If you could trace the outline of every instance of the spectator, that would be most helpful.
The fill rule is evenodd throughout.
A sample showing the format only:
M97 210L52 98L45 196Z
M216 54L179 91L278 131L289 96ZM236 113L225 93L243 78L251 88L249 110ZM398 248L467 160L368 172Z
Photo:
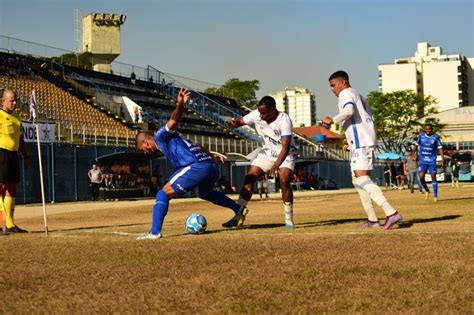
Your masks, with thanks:
M405 168L403 162L400 162L397 167L397 188L401 190L405 188Z
M390 167L387 162L386 164L385 162L384 170L384 174L385 188L387 189L391 188L391 174Z
M97 200L99 196L99 189L101 184L103 180L103 177L100 171L97 167L97 164L93 163L95 164L92 164L92 169L89 170L88 175L90 182L91 196L93 201Z
M265 198L268 198L268 174L266 173L258 179L257 184L258 192L261 200L263 198L262 195L263 192L265 194Z
M136 76L134 72L132 71L131 75L130 79L131 77L131 83L134 85L136 85Z
M138 106L135 106L134 109L134 117L135 115L134 120L135 124L138 124L139 122L140 114Z
M390 173L391 185L392 187L396 187L397 183L397 169L394 163L392 161L390 164Z

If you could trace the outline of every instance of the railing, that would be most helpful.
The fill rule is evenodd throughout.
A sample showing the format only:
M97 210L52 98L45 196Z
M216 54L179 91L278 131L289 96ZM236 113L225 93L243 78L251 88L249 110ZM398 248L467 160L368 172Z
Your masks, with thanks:
M164 73L149 65L148 68L151 75L155 74L159 78L167 83L166 85L161 84L161 89L163 93L174 99L176 99L178 92L178 87L183 87L192 90L191 99L188 107L197 113L198 113L222 127L228 129L226 122L228 119L240 117L242 115L228 108L188 86L165 73ZM257 133L248 127L246 128L233 129L232 132L241 137L259 143L261 140Z

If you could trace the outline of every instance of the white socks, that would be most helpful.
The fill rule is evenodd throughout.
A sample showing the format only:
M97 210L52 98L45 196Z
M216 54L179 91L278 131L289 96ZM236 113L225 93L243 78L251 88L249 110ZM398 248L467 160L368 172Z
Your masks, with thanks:
M368 193L370 197L375 203L381 207L387 216L393 215L396 211L389 203L383 194L382 190L374 183L369 176L366 175L356 178L355 182L358 188L363 190ZM362 201L362 196L361 199Z
M289 202L284 202L285 219L285 223L286 227L291 228L293 228L294 225L293 220L293 204Z
M359 186L358 186L356 181L357 179L356 177L352 177L352 182L355 188L358 192L364 209L367 214L368 218L368 220L374 222L378 222L378 219L376 215L375 210L373 206L372 201L368 192L363 189Z

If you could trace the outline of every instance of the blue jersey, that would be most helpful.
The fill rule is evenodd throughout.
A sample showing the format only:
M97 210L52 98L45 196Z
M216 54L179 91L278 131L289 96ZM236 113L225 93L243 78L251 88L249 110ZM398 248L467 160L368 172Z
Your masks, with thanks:
M433 133L430 137L425 133L421 133L416 142L418 147L419 157L419 164L436 164L436 161L438 149L442 149L442 144L438 135Z
M154 138L159 150L178 168L182 168L194 163L201 162L214 162L213 158L201 148L190 141L184 138L176 131L169 131L166 125L159 129Z

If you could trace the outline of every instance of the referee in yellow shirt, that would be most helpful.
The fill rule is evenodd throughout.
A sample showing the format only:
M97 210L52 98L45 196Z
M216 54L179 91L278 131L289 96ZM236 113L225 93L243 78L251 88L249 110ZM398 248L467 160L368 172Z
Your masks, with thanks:
M20 165L18 151L24 156L25 162L25 169L29 164L29 158L26 151L21 126L21 119L18 114L14 113L16 106L16 95L14 91L10 89L5 89L3 93L2 102L2 107L0 110L0 189L2 206L0 209L5 211L5 216L6 226L5 233L26 233L27 231L18 227L14 223L14 212L16 191L20 173Z

